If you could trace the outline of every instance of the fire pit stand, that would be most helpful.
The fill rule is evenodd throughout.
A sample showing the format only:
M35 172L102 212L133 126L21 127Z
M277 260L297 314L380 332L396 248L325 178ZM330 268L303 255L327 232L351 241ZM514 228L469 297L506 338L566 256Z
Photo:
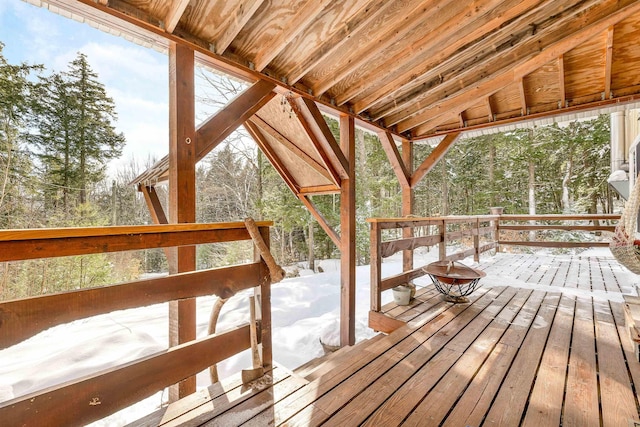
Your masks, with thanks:
M455 303L461 303L470 302L466 295L470 295L478 286L480 279L487 275L483 271L474 269L458 262L452 261L437 261L426 266L424 270L431 278L437 290L442 293L447 301Z

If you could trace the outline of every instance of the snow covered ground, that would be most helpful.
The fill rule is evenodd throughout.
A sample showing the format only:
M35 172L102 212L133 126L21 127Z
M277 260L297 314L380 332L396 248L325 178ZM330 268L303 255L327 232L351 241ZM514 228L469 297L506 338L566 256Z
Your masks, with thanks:
M54 327L10 348L0 351L0 401L11 399L151 354L166 348L168 340L168 304L159 304L143 308L114 312ZM301 277L289 278L272 286L272 323L274 360L279 364L291 369L323 354L320 339L327 344L337 344L338 338L340 285L338 260L326 260L319 263L323 273L301 270ZM360 266L356 272L356 333L359 341L375 334L366 326L369 307L369 266ZM157 409L167 397L165 392L157 394L133 406L93 424L97 426L119 426L135 420ZM250 290L232 297L225 305L218 321L218 332L249 320L248 297ZM251 366L250 354L246 351L218 365L221 379ZM197 299L197 325L199 338L206 335L208 320L215 297L206 297ZM382 277L401 273L401 254L385 259ZM426 252L416 251L415 265L422 265L437 259L437 250ZM504 278L487 275L484 284L504 285ZM209 386L208 371L198 374L198 387ZM581 255L610 255L607 248L592 250ZM597 298L621 301L621 294L593 295ZM418 287L432 283L427 276L414 280ZM535 286L510 280L510 285L521 287ZM393 299L389 291L383 294L383 304ZM483 254L483 264L492 260ZM633 286L629 286L629 292L634 293L636 279ZM464 262L470 266L472 260L468 259Z

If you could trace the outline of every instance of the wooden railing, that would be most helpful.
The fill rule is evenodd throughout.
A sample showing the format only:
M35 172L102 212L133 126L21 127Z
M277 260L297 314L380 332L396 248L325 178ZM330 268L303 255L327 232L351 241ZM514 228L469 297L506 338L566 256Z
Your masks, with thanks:
M3 425L80 425L100 419L189 377L233 355L250 348L250 327L248 322L230 330L185 343L137 360L45 390L0 403L0 418ZM0 349L15 344L53 326L103 313L199 296L212 295L227 298L239 291L253 288L256 296L258 338L265 368L269 368L272 362L271 335L270 278L267 266L256 254L253 263L186 273L101 287L0 302ZM0 262L143 249L250 240L250 236L243 222L216 224L190 224L117 227L15 230L0 231ZM258 228L265 242L269 242L269 222L258 222Z
M580 240L545 240L538 236L531 240L531 232L545 231L598 233L604 231L612 232L621 215L607 214L595 215L500 215L409 218L378 218L368 219L371 229L371 303L369 317L369 326L378 331L389 332L400 326L400 322L381 314L381 292L425 275L424 266L416 268L405 266L403 273L383 278L381 273L382 259L401 251L409 251L422 247L438 246L438 259L456 261L472 256L477 263L481 253L508 245L562 248L595 247L608 246L608 241ZM447 254L447 246L453 242L466 243L467 248L451 254ZM513 232L508 240L502 235L515 231L527 236L514 241ZM403 237L403 229L411 229L413 237Z
M607 247L609 244L608 240L604 241L584 240L570 240L558 234L559 240L550 240L546 235L540 235L538 231L549 232L547 231L598 233L603 231L614 232L615 225L620 218L620 214L583 214L581 215L500 215L499 220L499 245L563 248ZM518 232L520 238L514 241L514 236L505 237L503 231ZM531 233L536 234L533 239Z

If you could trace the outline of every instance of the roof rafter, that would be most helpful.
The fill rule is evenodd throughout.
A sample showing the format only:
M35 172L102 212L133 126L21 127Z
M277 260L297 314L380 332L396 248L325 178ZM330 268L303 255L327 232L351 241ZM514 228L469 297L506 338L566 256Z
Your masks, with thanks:
M451 37L451 32L438 30L423 39L423 44L415 48L420 52L434 52L427 57L419 55L409 55L409 61L402 61L397 58L390 59L388 63L398 65L393 69L389 70L384 78L374 85L375 91L354 101L354 108L356 112L361 112L375 106L382 106L388 103L397 103L401 94L423 83L429 77L425 74L437 66L448 58L472 48L474 44L480 42L485 34L506 25L521 14L527 12L537 4L537 0L508 0L502 2L485 18L486 22L479 20L474 20L461 27L455 26L451 29L455 32L455 37ZM359 92L360 88L354 87L341 98L353 98ZM374 111L370 113L375 121L383 116ZM448 39L454 40L449 44L444 44L441 48L435 49ZM367 85L371 86L371 82L363 79L362 86ZM514 30L514 25L509 23L510 31Z
M334 181L339 184L342 179L348 179L349 164L347 160L326 123L321 113L313 101L307 99L302 97L289 97L288 99L292 108L314 145L318 153L321 157L334 177Z
M271 39L270 44L263 46L254 60L256 69L261 72L296 36L298 36L313 20L332 0L310 0L305 6L300 8L298 12L275 38Z
M180 19L184 13L188 5L190 0L174 0L172 4L169 5L169 10L166 16L165 21L165 31L172 33L175 29Z
M606 42L605 65L605 82L604 99L608 99L612 97L611 86L612 74L611 76L612 70L613 46L614 28L612 24L609 28L606 34Z
M563 54L585 41L600 34L610 26L622 20L640 10L640 2L629 0L618 1L608 0L597 4L582 13L581 17L563 25L545 39L549 39L546 43L539 39L530 40L530 43L543 50L538 53L524 55L517 61L510 61L508 66L500 69L496 72L488 73L485 77L474 83L465 84L463 90L455 90L447 94L447 98L430 103L430 108L426 112L413 117L398 125L398 130L402 132L411 128L414 135L422 135L449 119L448 114L457 114L475 104L478 98L490 95L505 86L530 73L541 66Z
M474 84L478 81L491 75L502 69L507 69L515 62L523 58L534 56L544 45L543 40L568 34L572 30L562 25L573 20L577 12L584 10L585 4L576 0L571 0L578 3L570 3L567 9L565 2L554 2L547 8L537 9L526 15L531 19L536 18L535 25L519 19L501 29L473 49L467 50L444 61L420 79L427 79L422 86L414 89L396 101L397 103L376 114L384 117L385 124L389 126L404 121L411 121L411 117L428 108L435 102L442 98L451 96L458 88ZM589 5L597 4L598 0L587 0ZM461 70L458 74L455 70ZM398 128L404 128L404 124Z
M448 3L456 0L427 0L415 5L411 10L403 10L399 8L392 9L391 14L396 13L401 16L406 16L403 22L403 26L399 30L393 29L389 29L381 36L371 39L368 44L359 47L358 51L349 56L349 60L337 68L332 70L332 73L322 80L312 85L313 94L320 95L324 93L337 83L345 78L356 69L364 65L381 50L392 45L401 40L417 25L429 17L439 9ZM386 19L395 19L391 16ZM375 48L371 45L375 44Z
M378 0L362 10L362 11L340 26L340 30L334 34L324 43L319 45L318 48L309 53L307 57L300 61L298 65L288 72L286 78L292 84L297 82L303 78L306 74L316 66L324 61L333 53L339 49L351 38L355 37L362 30L366 28L392 4L386 0Z
M246 0L238 3L233 13L231 13L227 21L229 24L222 33L215 41L215 54L222 55L231 43L240 32L262 4L265 0Z
M560 100L560 104L559 108L565 108L567 105L566 95L565 82L564 56L565 54L561 54L558 58L558 76L559 82Z

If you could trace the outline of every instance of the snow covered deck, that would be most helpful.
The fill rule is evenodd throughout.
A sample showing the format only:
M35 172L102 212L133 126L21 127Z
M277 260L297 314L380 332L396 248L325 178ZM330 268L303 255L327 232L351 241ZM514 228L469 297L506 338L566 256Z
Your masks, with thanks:
M497 254L479 265L488 274L468 304L445 303L431 284L423 289L409 307L383 306L385 312L409 323L389 335L340 350L312 372L293 374L277 366L273 372L273 385L264 382L246 390L231 379L225 386L214 385L144 420L144 425L286 425L290 426L329 425L436 425L459 426L500 425L627 426L639 421L640 367L624 324L623 293L635 292L637 277L622 269L614 259L606 257Z

